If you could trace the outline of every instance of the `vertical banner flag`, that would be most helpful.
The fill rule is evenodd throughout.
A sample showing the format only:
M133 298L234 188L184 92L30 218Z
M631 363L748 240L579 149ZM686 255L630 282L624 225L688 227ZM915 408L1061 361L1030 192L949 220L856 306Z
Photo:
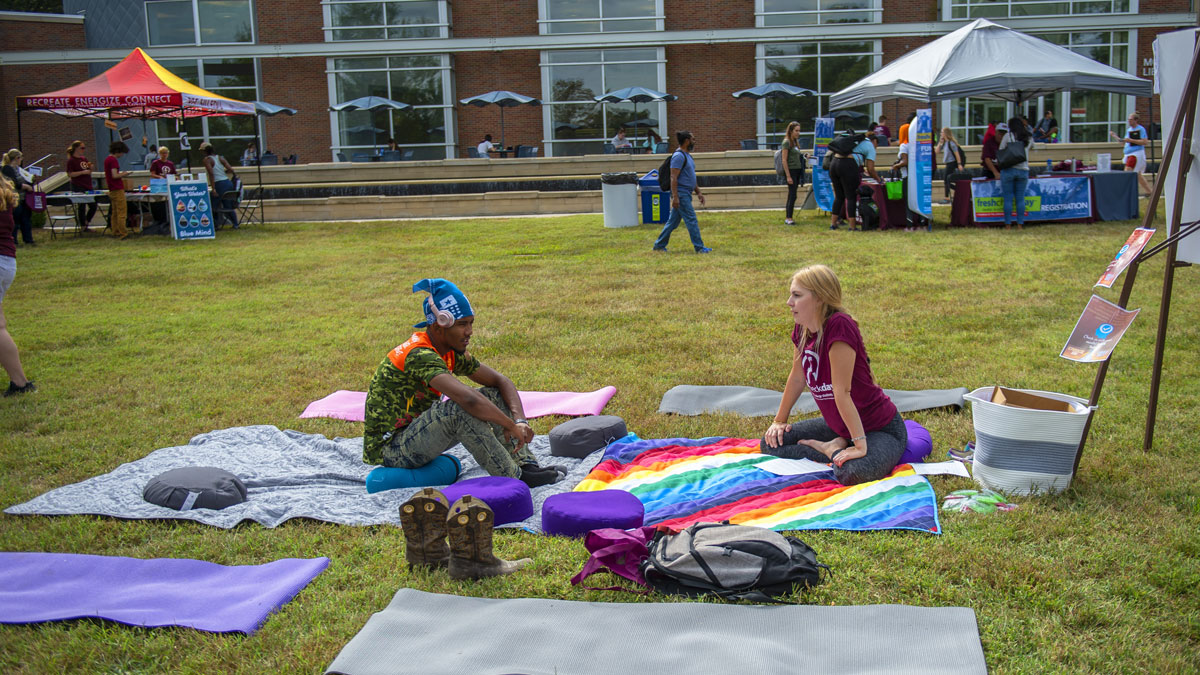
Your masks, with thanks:
M207 181L173 181L168 184L169 206L168 212L172 223L172 234L175 239L215 239L215 229L214 216L208 190Z
M812 172L812 191L818 208L831 213L834 200L832 185L828 172L822 168L824 156L828 150L827 146L834 134L834 118L815 118L814 158Z
M932 217L932 184L933 162L932 127L932 116L931 109L921 109L916 111L917 115L910 129L908 147L909 164L908 205L909 209L926 217Z
M1079 318L1073 331L1061 353L1060 357L1079 362L1101 362L1107 359L1140 310L1127 310L1098 296L1093 295Z

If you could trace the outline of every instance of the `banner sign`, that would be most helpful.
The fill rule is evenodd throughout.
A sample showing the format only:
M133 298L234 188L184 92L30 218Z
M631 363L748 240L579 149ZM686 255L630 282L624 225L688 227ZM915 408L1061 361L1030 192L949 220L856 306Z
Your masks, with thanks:
M172 226L172 234L175 239L215 239L215 225L207 182L203 181L184 182L175 181L168 184L169 201Z
M1140 310L1126 310L1098 296L1093 295L1080 317L1067 343L1060 354L1061 357L1078 362L1101 362L1107 359Z
M1115 258L1109 263L1107 268L1095 285L1107 288L1111 288L1114 282L1141 252L1154 234L1156 230L1138 227L1134 230L1124 245L1118 252Z
M927 217L932 217L932 184L933 162L932 125L932 109L921 109L916 111L917 115L910 129L908 154L909 162L908 209Z
M832 185L828 172L822 168L823 161L829 141L833 139L835 118L815 118L814 156L812 170L812 192L818 209L828 212L832 212L834 197Z
M1041 221L1083 219L1091 218L1091 182L1087 176L1052 176L1029 179L1025 197L1025 221ZM973 218L978 223L1004 223L1001 180L972 180L971 187Z

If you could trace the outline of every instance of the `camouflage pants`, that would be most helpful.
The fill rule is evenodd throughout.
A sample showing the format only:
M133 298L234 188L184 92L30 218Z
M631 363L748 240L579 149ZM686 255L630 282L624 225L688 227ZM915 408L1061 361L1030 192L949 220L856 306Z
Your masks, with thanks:
M504 429L498 425L478 419L451 400L437 401L433 407L420 415L392 439L383 451L383 466L414 469L426 465L448 449L461 442L474 458L491 476L520 477L520 464L538 462L527 445L515 452L510 443L504 440ZM511 412L503 400L498 389L488 387L478 390L510 418Z

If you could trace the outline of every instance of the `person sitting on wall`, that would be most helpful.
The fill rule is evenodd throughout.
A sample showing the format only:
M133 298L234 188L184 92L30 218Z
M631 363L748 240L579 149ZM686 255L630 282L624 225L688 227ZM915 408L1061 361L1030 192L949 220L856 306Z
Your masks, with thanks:
M241 164L244 166L251 166L257 164L259 160L258 148L256 140L250 140L241 158Z
M1032 133L1034 141L1050 143L1058 142L1058 121L1053 115L1053 110L1046 109L1042 118L1034 128Z
M883 137L881 138L890 139L891 137L890 130L887 124L888 119L886 115L881 115L879 118L878 124L875 130L876 135ZM884 145L882 142L880 145Z
M556 469L540 467L528 444L535 434L526 420L518 391L508 377L481 363L467 349L473 333L475 314L467 298L453 283L441 278L423 279L412 286L412 292L429 293L422 304L424 319L413 327L421 329L388 353L378 366L370 382L365 407L363 458L367 464L413 469L424 466L460 442L489 475L518 478L532 488L557 482L561 477ZM484 387L478 390L461 382L456 376L464 376Z

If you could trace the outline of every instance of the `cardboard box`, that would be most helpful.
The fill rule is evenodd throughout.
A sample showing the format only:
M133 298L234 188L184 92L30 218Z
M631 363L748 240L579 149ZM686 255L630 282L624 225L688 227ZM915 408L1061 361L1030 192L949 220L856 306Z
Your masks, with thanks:
M1074 406L1069 402L997 386L994 389L991 401L995 403L1012 407L1039 410L1045 410L1063 412L1074 412Z

